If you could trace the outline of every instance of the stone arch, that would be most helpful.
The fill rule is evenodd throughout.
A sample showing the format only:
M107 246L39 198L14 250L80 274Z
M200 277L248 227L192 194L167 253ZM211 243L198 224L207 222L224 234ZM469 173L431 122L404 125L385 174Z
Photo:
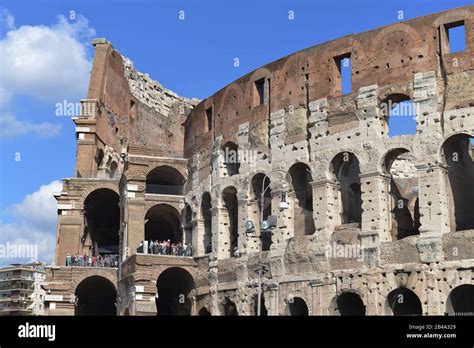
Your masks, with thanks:
M186 181L185 176L183 176L179 170L172 166L166 165L159 165L150 170L146 176L146 193L168 194L171 195L183 195L183 187Z
M148 166L144 168L139 171L139 176L144 179L146 180L147 176L153 171L159 168L160 167L168 167L178 172L182 177L186 179L187 175L187 170L186 165L167 161L165 160L166 161L154 162L149 162Z
M417 316L423 314L422 304L419 298L416 293L409 289L405 287L398 287L389 293L386 298L385 306L386 314L391 315L400 316Z
M446 303L446 312L448 315L461 316L474 316L474 284L461 284L451 290L448 296Z
M390 177L389 189L390 199L390 210L391 218L389 222L392 240L398 240L413 235L419 234L420 222L420 217L419 206L415 205L418 197L418 174L415 165L415 160L413 154L406 148L401 147L399 148L393 148L386 152L382 160L382 172Z
M160 241L164 241L169 239L171 243L183 242L183 231L181 223L181 215L175 207L165 203L159 203L148 209L145 215L145 236L144 240L153 241L159 240Z
M75 315L78 316L89 315L87 316L98 315L102 316L107 315L116 315L116 306L117 290L115 284L105 277L98 275L92 275L86 278L85 278L78 283L75 289L75 296L76 300L75 305Z
M160 273L156 281L157 292L156 301L157 315L192 315L192 302L190 296L195 288L194 276L184 268L180 267L169 267Z
M292 180L292 188L297 204L292 204L294 213L293 219L295 236L300 235L309 235L313 234L315 230L313 214L313 196L311 182L313 181L311 169L308 165L302 162L296 162L287 170Z
M398 91L391 91L385 93L379 97L379 107L382 125L382 134L391 137L395 135L409 135L416 134L417 115L416 110L416 106L413 102L413 100L409 91L399 88Z
M407 24L403 23L398 23L385 27L379 30L375 38L370 45L370 49L376 52L384 53L382 52L385 50L380 48L385 45L382 44L389 38L392 37L398 33L402 32L408 35L412 42L417 44L412 46L407 48L407 50L411 48L413 49L417 48L419 53L421 48L425 48L425 51L420 52L426 55L427 53L427 45L420 47L419 43L424 41L420 37L418 33L414 28Z
M240 168L239 148L237 144L231 141L228 141L223 144L221 149L223 156L223 163L226 169L225 174L230 177L239 174Z
M86 199L91 193L99 189L108 189L115 192L119 197L120 195L119 187L118 183L114 182L99 182L101 183L96 183L90 186L88 186L88 188L82 192L77 202L80 207L83 207Z
M116 270L116 269L109 270L105 269L100 269L96 268L98 269L91 269L83 272L78 276L72 278L70 290L71 293L75 293L78 285L85 279L94 276L99 276L105 278L111 282L115 286L117 291L116 283L117 285L117 278L115 274ZM115 273L110 273L113 271Z
M342 224L353 223L361 224L362 220L362 197L360 177L359 176L361 172L359 159L354 153L345 151L337 154L332 160L330 166L331 180L339 185L339 194L338 201Z
M228 297L226 297L223 302L222 307L223 305L223 312L225 316L239 316L239 314L236 303Z
M284 315L291 316L308 316L309 314L309 308L306 301L301 297L291 297L286 300L286 304L284 312Z
M91 192L86 198L83 205L84 219L84 229L81 237L82 253L89 256L97 256L107 254L114 254L118 255L119 251L119 238L118 234L120 229L121 214L119 205L120 201L120 197L117 191L106 188L100 188Z
M337 295L331 300L330 308L332 315L351 316L362 316L366 315L366 305L361 294L357 291L351 289L339 291Z
M208 310L206 306L204 306L198 311L198 315L201 316L211 316L211 314L209 310Z
M471 212L471 209L474 204L474 157L471 151L471 146L470 139L474 138L473 132L458 132L447 137L442 143L439 156L442 164L448 167L447 176L448 190L451 212L450 218L452 229L456 231L474 229L474 216Z
M212 199L210 193L206 191L201 195L200 216L203 222L204 233L202 242L203 244L203 249L206 254L211 253L213 248L212 245Z
M223 217L226 222L226 228L229 230L221 237L225 238L224 243L220 245L228 247L228 250L224 250L224 252L228 252L229 257L234 257L235 253L238 249L239 229L239 214L237 193L237 189L232 186L227 186L222 192L222 202L225 209L225 213Z

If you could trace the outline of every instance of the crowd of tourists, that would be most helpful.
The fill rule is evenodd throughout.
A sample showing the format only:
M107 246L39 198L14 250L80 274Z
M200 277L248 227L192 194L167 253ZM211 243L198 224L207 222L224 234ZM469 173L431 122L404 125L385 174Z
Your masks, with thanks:
M182 244L181 242L175 243L171 243L169 239L162 242L158 240L154 241L153 240L141 242L137 250L138 253L144 253L160 255L185 256L192 256L192 247L190 243Z
M71 255L68 253L66 257L66 266L91 267L118 267L118 255L111 254L94 256L80 255Z

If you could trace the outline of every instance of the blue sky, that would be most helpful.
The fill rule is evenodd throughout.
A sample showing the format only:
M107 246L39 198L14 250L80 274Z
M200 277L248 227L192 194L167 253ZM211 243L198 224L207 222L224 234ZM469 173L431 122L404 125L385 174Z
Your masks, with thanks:
M275 0L205 1L189 0L183 1L65 0L2 0L0 43L6 49L18 49L23 35L30 38L39 34L44 35L44 49L32 46L33 53L23 52L18 67L12 67L12 60L0 62L0 71L4 94L0 99L0 126L17 127L0 134L0 230L8 225L10 231L34 228L32 233L43 233L47 224L49 233L54 236L55 211L46 211L51 203L39 203L45 193L61 187L57 181L73 175L75 156L75 137L73 123L69 117L55 117L55 104L64 100L75 102L85 97L89 70L93 52L88 42L94 37L107 37L123 55L133 60L136 67L179 94L188 97L205 98L237 78L262 65L304 48L349 34L361 32L397 22L402 10L404 20L456 7L471 5L471 1L451 0L401 0L393 1L367 0L325 0L291 1ZM30 220L20 223L18 209L22 206L42 211L48 218L31 214ZM238 56L241 67L235 68L232 60ZM179 10L184 10L185 20L179 20ZM289 10L294 11L294 20L288 20ZM42 56L49 63L41 67ZM29 202L37 202L38 206L28 207ZM66 74L64 67L72 67Z

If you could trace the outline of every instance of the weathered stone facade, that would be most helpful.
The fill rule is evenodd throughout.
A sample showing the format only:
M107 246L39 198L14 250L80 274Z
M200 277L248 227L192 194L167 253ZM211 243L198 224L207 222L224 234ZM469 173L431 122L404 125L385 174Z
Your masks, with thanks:
M469 139L474 138L474 9L473 5L396 24L311 47L264 66L234 82L202 101L178 96L138 71L104 39L94 41L95 55L88 96L81 115L75 119L78 146L75 178L65 179L63 191L58 197L57 270L49 270L50 291L61 296L50 314L73 314L80 279L93 275L109 279L117 290L116 309L119 315L156 315L160 300L175 301L174 296L184 295L185 300L162 309L173 314L252 315L256 313L257 275L254 271L259 262L260 217L277 216L271 239L262 241L262 259L268 270L263 279L264 312L273 315L417 314L432 315L473 312L474 266L474 151ZM389 117L382 109L386 103L410 100L416 111L416 134L388 137ZM99 254L105 250L121 254L118 270L65 266L66 254ZM194 257L137 254L141 241L163 239L192 244ZM462 52L450 53L448 31L454 25L464 25L466 46ZM352 93L342 95L341 59L351 58ZM254 236L245 233L245 224L250 219L256 224ZM282 192L291 208L279 209ZM228 156L238 153L236 164ZM261 187L270 188L261 196Z

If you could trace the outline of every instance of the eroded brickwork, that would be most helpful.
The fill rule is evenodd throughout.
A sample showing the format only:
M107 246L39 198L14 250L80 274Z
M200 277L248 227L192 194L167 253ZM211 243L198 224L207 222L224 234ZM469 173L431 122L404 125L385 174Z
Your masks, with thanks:
M93 42L96 50L89 91L82 114L76 119L78 146L75 178L67 179L58 200L58 228L57 265L64 265L66 253L97 254L108 248L120 254L120 265L115 282L118 315L148 315L168 311L173 314L252 315L256 312L257 274L260 246L266 270L263 282L264 313L275 315L417 314L432 315L472 312L472 303L457 299L473 292L474 242L474 172L472 139L474 135L474 8L470 6L403 22L311 47L257 69L202 101L180 97L139 72L104 39ZM384 110L385 105L409 100L415 109L416 134L388 136L390 116ZM150 255L139 247L143 241L163 238L192 245L193 257ZM461 52L450 53L447 30L454 25L464 25L466 48ZM116 201L119 208L117 224L99 220L92 211ZM341 59L351 58L352 93L342 94ZM260 243L260 218L277 217L271 238ZM183 293L187 301L163 307L163 298L170 300ZM253 234L246 233L245 224L250 219L256 224ZM88 196L101 190L96 206ZM103 212L117 220L113 209ZM279 209L283 198L290 209ZM262 211L261 187L266 187ZM62 283L52 272L50 281ZM172 282L184 284L179 288L169 286ZM237 153L237 162L228 158Z

